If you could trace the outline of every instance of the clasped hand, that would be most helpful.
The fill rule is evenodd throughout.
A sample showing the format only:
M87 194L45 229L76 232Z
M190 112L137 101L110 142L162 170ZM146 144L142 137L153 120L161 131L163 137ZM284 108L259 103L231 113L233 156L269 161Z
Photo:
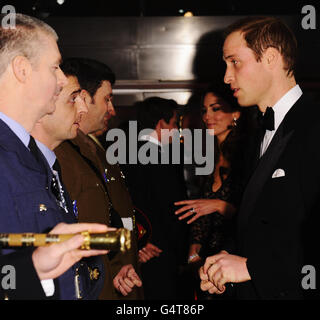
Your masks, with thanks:
M133 290L134 286L142 287L142 282L140 278L131 264L129 264L123 266L113 280L113 284L117 291L119 291L122 295L126 296Z
M204 265L199 269L199 273L201 281L200 286L202 291L207 291L212 294L222 294L226 290L225 283L238 283L247 281L251 280L251 278L246 265L247 258L229 254L227 251L221 251L220 253L213 256L207 258Z

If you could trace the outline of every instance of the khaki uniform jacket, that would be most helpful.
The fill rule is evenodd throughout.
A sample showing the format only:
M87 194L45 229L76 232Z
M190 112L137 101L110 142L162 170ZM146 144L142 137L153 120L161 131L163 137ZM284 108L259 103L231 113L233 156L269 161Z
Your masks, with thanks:
M108 194L111 198L113 206L119 214L121 218L127 218L134 223L134 215L132 202L126 186L123 175L118 165L111 165L106 162L106 158L105 151L99 146L89 137L85 135L82 131L78 130L78 135L75 139L66 141L56 148L55 152L61 167L63 181L70 195L71 199L77 201L78 216L79 222L88 222L101 223L110 225L109 208L109 201ZM126 253L117 253L111 260L107 254L104 258L106 277L105 284L99 299L143 299L143 292L142 288L134 287L133 291L126 297L116 291L113 285L113 279L118 273L123 265L132 264L139 276L141 276L138 260L138 253L135 232L133 232L131 249ZM91 166L95 167L94 171Z

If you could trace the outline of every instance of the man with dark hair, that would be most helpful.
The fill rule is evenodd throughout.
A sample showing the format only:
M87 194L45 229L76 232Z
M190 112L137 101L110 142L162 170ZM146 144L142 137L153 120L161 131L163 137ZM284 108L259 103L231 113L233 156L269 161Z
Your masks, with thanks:
M76 76L81 87L85 89L85 101L87 104L90 111L85 115L81 125L81 130L90 134L102 129L106 130L108 121L115 113L112 103L112 86L115 82L115 75L111 69L105 64L95 60L86 58L68 58L63 64L64 72L68 75L72 75Z
M106 271L106 277L100 299L107 299L132 299L141 299L143 295L139 274L138 255L137 245L135 239L135 228L133 216L133 209L130 196L126 188L123 176L118 165L110 165L106 160L106 151L91 138L91 134L106 127L109 119L116 114L112 102L112 85L115 80L115 75L108 66L95 60L82 58L69 58L64 61L62 68L66 75L74 77L78 80L82 90L81 94L88 108L88 113L83 115L79 124L80 128L76 138L63 142L55 151L61 165L63 181L72 198L77 204L79 222L97 222L104 223L113 227L125 227L132 231L132 249L124 254L120 253L115 255L104 256L104 263Z
M70 223L79 221L76 210L69 197L68 190L64 185L61 173L60 165L53 150L64 141L76 137L81 119L88 111L87 107L84 101L80 86L75 76L67 76L68 82L61 91L56 102L56 111L43 117L36 123L31 133L36 140L36 144L47 161L50 169L50 175L52 180L51 187L64 217L65 221ZM61 276L61 282L66 281L65 279L68 273L74 273L75 276L72 287L75 295L78 299L98 299L103 286L105 274L104 273L103 260L99 257L93 257L76 265Z
M231 88L240 105L244 107L257 105L264 115L262 131L257 137L253 137L253 146L251 153L256 152L251 159L251 172L243 196L238 215L237 248L234 255L224 251L207 259L200 271L202 281L201 288L212 293L221 293L225 291L227 283L234 283L239 299L300 299L306 296L320 297L314 285L306 284L303 266L310 265L319 268L319 254L313 247L317 241L316 235L319 224L319 170L320 152L316 147L319 134L318 123L320 108L303 94L295 79L294 72L295 59L297 47L295 37L286 25L276 18L260 17L251 17L237 22L228 29L223 49L223 57L227 66L224 80Z
M149 218L152 230L147 248L157 256L151 259L142 265L142 279L144 284L145 298L149 300L172 299L182 299L187 297L187 292L183 291L185 287L181 285L182 281L179 269L187 259L187 226L174 215L175 210L174 202L187 198L181 165L161 164L161 152L169 152L170 130L177 129L177 113L178 105L174 100L157 97L150 97L136 104L138 113L137 122L139 130L148 129L150 133L140 136L138 143L139 154L142 149L151 152L145 156L152 161L146 163L140 156L137 164L127 164L122 166L126 177L128 187L135 206ZM155 156L153 160L153 150L155 150Z
M137 102L136 104L138 116L138 122L140 129L151 128L155 129L159 121L159 120L163 119L165 123L169 124L171 118L177 124L177 119L175 114L178 108L177 102L172 99L165 99L158 97L150 97L141 102ZM175 128L177 126L172 126Z

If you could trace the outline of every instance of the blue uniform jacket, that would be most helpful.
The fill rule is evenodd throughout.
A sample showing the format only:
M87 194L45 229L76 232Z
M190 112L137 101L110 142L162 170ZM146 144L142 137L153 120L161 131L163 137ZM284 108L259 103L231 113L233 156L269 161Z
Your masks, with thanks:
M22 233L26 232L43 233L47 233L60 222L71 223L78 222L73 212L66 213L58 207L54 196L51 191L51 186L52 172L48 165L46 170L39 165L32 154L4 122L0 119L0 233ZM93 257L91 258L83 259L68 270L55 281L55 290L58 290L58 296L62 299L75 299L79 298L88 299L97 299L102 288L104 279L104 269L101 257ZM13 251L13 249L2 249L0 254L6 254ZM97 268L99 272L98 280L93 275L97 273L89 272Z

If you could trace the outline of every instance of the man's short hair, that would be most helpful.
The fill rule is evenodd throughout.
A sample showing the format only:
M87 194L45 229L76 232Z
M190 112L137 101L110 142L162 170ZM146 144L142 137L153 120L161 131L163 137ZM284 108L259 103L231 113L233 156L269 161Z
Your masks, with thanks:
M243 35L248 47L249 48L254 51L257 61L261 61L262 56L265 50L270 47L276 48L279 51L283 58L284 64L284 68L287 72L288 75L293 75L297 56L297 41L293 33L285 23L278 19L273 17L246 17L248 18L240 19L228 27L225 32L225 38L234 32L240 31Z
M140 130L148 128L155 129L156 126L159 120L164 119L166 123L169 123L171 118L173 117L174 113L178 109L178 105L176 101L172 99L168 99L157 97L151 97L142 101L136 102L135 106L137 109L137 119Z
M3 27L0 23L0 76L4 73L7 67L14 58L19 55L24 56L30 60L30 62L34 64L38 56L42 44L41 33L52 36L57 42L58 37L54 29L44 22L34 17L31 17L23 14L15 13L10 13L9 15L5 14L0 14L0 21L5 17L9 19L15 19L15 27L11 28Z
M81 88L86 90L91 96L93 98L98 89L101 87L103 81L109 81L113 85L115 81L115 75L111 69L105 64L96 60L87 58L72 57L65 59L61 65L62 70L66 76L73 76L77 77L79 84Z

